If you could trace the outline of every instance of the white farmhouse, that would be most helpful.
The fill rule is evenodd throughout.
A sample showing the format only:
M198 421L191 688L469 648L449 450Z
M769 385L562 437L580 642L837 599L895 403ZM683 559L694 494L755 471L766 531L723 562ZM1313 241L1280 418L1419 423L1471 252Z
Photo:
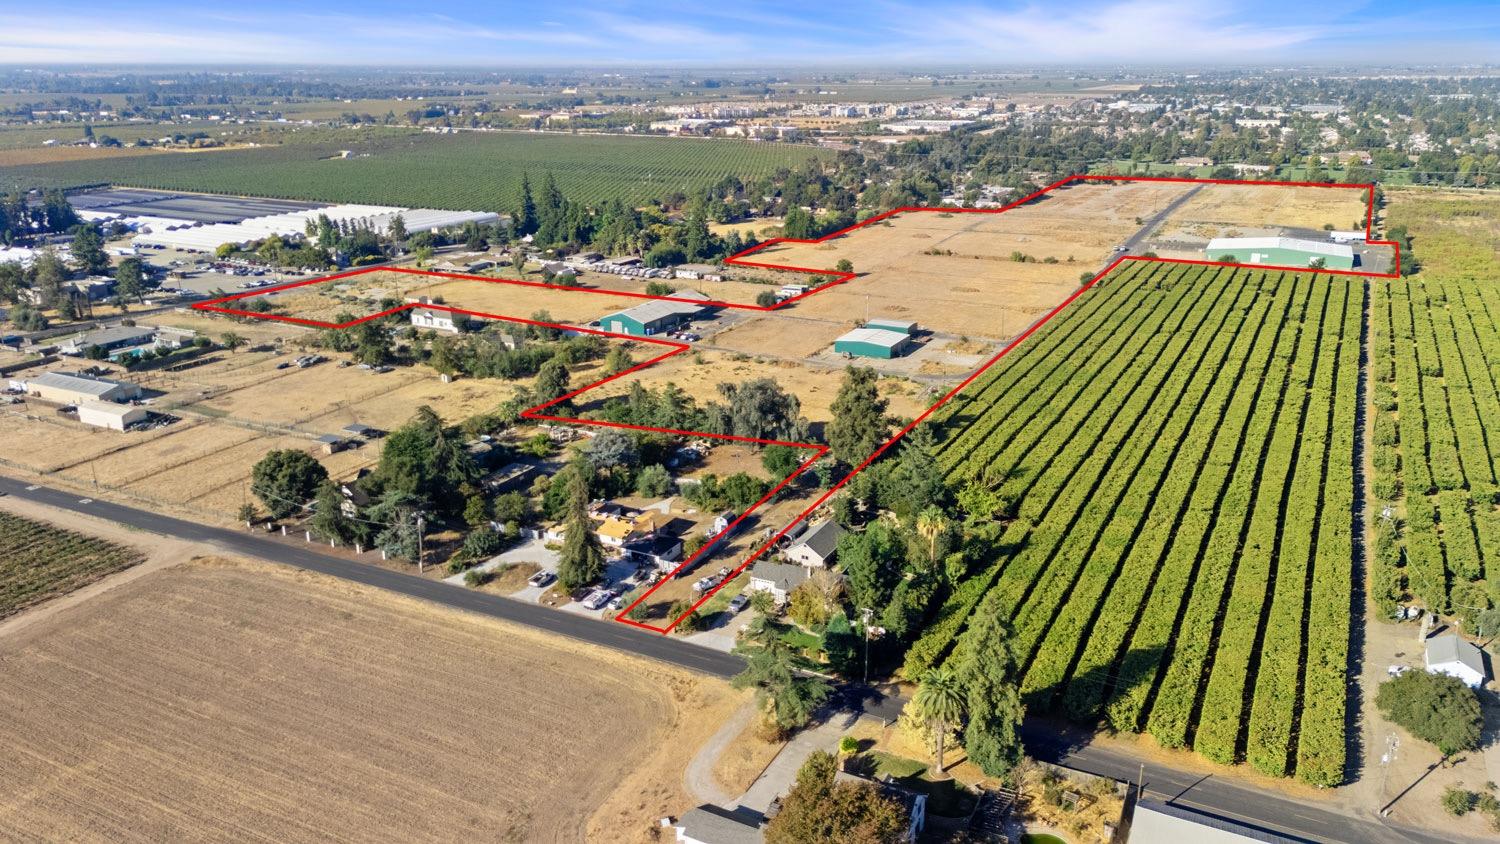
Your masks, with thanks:
M440 311L427 308L416 308L411 311L410 323L417 328L423 328L457 334L462 332L467 320L462 315L446 311Z

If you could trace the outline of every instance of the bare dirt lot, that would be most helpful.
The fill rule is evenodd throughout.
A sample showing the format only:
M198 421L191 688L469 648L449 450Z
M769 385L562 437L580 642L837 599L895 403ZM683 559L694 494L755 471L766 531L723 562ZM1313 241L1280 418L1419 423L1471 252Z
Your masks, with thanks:
M860 277L795 303L793 314L827 319L892 318L917 321L921 326L943 333L1004 339L1019 332L1079 286L1081 275L1102 269L1114 246L1141 228L1137 220L1160 211L1189 187L1179 183L1079 184L1051 192L1037 202L1000 213L915 212L899 215L821 244L779 244L750 256L759 262L831 269L841 259L849 259Z
M565 289L389 272L373 272L346 279L308 285L269 296L278 314L332 323L340 313L364 316L382 309L381 300L392 299L400 301L426 296L449 306L481 313L528 318L540 311L546 311L554 321L569 323L585 323L605 314L640 304L643 299ZM621 288L633 290L644 285L632 283Z
M652 820L686 804L681 771L695 749L744 699L725 685L516 628L275 566L204 559L150 574L0 640L8 682L0 686L0 764L7 773L7 798L0 806L0 838L17 841L86 840L134 841L256 839L286 841L363 840L649 840Z
M1204 241L1217 237L1269 235L1284 227L1319 229L1330 226L1338 230L1363 230L1365 223L1367 193L1363 190L1345 187L1299 187L1295 186L1207 184L1165 220L1153 235L1153 239Z

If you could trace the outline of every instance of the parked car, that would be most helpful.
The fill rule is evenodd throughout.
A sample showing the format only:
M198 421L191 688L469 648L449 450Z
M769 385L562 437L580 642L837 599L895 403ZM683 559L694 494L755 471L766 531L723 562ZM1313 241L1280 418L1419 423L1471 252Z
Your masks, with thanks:
M544 587L549 585L556 580L556 575L550 571L543 570L536 573L529 578L527 582L530 586L537 587Z
M728 605L729 613L736 614L742 611L750 602L750 596L746 593L741 593L733 598Z
M613 590L603 589L595 589L582 601L582 605L587 609L592 610L597 610L601 609L615 596Z
M615 611L619 611L624 608L625 604L623 595L617 595L608 602L608 608Z
M693 589L697 592L707 592L719 584L721 577L710 575L701 578L694 583Z

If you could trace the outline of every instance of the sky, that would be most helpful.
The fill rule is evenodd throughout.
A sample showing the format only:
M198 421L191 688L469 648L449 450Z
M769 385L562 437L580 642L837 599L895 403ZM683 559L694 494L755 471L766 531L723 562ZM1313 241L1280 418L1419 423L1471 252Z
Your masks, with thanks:
M257 0L235 3L176 0L56 0L42 4L0 0L0 64L242 64L542 67L546 66L663 65L757 67L794 65L887 68L942 64L981 67L1071 65L1500 63L1500 16L1490 2L1419 0L1292 2L1117 0L954 2L947 0L871 0L865 2L758 0L642 3L444 0L438 3L382 0Z

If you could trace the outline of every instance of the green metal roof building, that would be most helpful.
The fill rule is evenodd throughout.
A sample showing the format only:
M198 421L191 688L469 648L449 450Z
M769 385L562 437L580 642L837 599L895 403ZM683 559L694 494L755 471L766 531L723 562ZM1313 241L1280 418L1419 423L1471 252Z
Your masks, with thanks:
M916 322L885 319L870 319L862 327L896 332L909 336L915 334L916 328Z
M907 351L911 343L909 336L898 331L867 327L854 329L835 340L834 349L836 353L872 358L889 359L899 356Z
M634 336L650 336L668 331L701 313L704 307L683 302L656 300L622 311L604 316L599 321L600 327L606 331Z
M1222 261L1228 258L1232 263L1284 267L1310 267L1320 260L1322 268L1348 270L1354 267L1354 252L1348 244L1282 237L1249 237L1245 238L1218 238L1211 240L1205 250L1206 259L1213 261Z

